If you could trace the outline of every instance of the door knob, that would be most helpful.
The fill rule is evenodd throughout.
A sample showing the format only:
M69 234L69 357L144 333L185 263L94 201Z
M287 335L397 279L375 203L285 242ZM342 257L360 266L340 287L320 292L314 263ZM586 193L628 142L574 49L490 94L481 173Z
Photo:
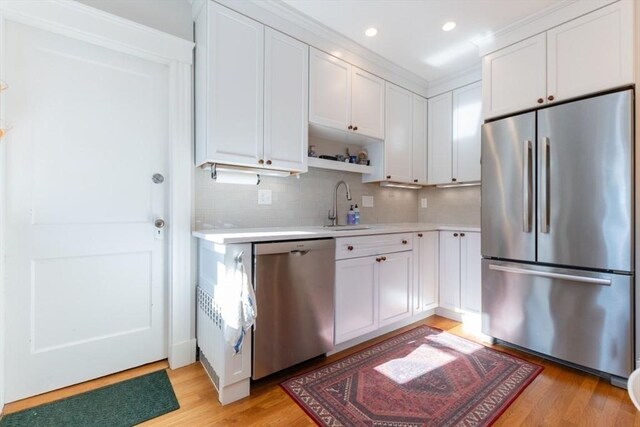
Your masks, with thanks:
M549 95L551 96L548 96L548 100L550 101L554 101L554 99L555 99L553 95Z
M463 237L465 236L465 233L460 233L460 236Z
M403 239L402 242L402 244L406 244L409 242L407 240Z
M356 127L355 125L353 128L354 131L357 131L358 129L357 125Z
M381 259L382 261L386 261L387 258L384 256L382 256Z
M157 184L159 184L163 183L164 179L164 177L163 175L159 173L155 173L152 177L152 181Z
M418 237L423 237L423 234L422 233L418 233Z
M266 163L267 165L271 165L272 163L272 161L271 160L267 160Z
M458 233L454 233L453 235L454 237L458 237Z
M350 251L351 251L355 248L351 245L348 245L347 249Z
M542 104L544 101L544 99L542 98L538 98L537 101L538 104Z
M349 130L352 130L353 128L352 124L351 126L350 124L348 127Z
M160 229L164 228L165 224L165 222L163 219L159 218L154 221L154 226L159 229Z
M259 159L258 162L260 165L264 164L264 160L263 159Z

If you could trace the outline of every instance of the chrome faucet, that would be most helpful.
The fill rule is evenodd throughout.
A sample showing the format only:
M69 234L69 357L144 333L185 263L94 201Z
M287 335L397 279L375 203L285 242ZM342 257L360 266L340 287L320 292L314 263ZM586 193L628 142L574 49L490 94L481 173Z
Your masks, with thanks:
M349 186L345 181L341 180L336 185L334 190L334 194L333 209L329 211L328 219L332 221L331 225L334 226L340 225L338 223L338 189L341 184L344 184L346 191L346 199L350 201L352 199L350 190Z

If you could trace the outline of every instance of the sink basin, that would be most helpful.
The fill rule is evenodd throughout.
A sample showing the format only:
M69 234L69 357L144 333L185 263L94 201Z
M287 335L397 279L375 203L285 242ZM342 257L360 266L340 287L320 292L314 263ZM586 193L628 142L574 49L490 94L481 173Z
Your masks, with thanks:
M343 231L362 230L366 230L371 228L370 226L364 225L335 225L337 226L329 225L325 225L324 228L330 229L338 231Z

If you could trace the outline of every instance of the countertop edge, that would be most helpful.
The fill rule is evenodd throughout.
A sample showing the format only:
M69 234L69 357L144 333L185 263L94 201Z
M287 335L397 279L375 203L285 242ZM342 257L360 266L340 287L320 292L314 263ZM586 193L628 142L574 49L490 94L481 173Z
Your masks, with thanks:
M298 240L350 237L385 234L434 231L481 232L480 227L476 226L448 224L407 223L409 224L374 224L368 229L338 231L324 228L320 226L273 228L215 229L195 230L191 236L207 241L220 244L251 243L273 241Z

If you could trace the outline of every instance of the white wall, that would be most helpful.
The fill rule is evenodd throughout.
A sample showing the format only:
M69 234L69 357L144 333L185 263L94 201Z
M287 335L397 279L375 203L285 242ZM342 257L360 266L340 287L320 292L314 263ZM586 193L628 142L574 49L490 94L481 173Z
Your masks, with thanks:
M193 40L193 24L191 16L191 5L185 0L76 0L79 2L87 5L130 20L191 41Z

